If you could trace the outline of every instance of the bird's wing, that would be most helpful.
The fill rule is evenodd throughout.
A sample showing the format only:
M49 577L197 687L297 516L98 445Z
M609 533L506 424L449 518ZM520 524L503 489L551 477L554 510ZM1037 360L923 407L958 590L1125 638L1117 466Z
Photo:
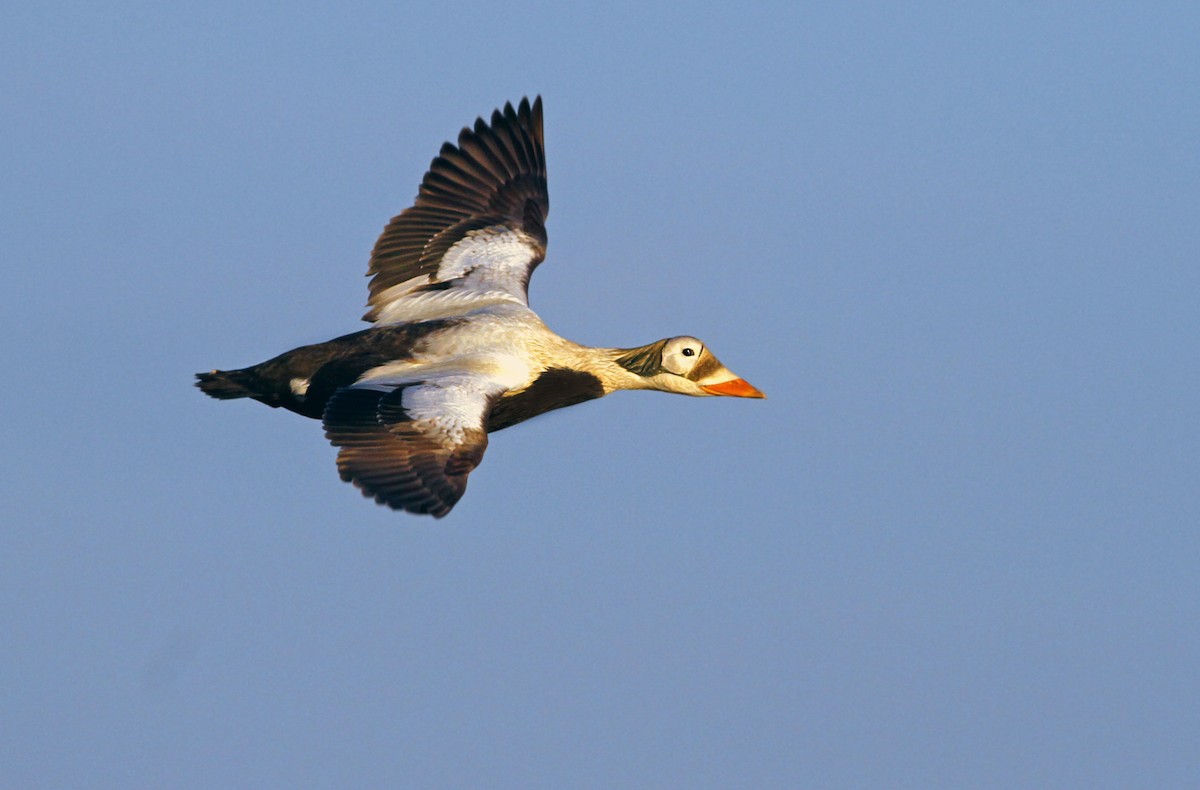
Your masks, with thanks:
M353 483L366 495L394 509L444 517L464 494L468 475L481 461L487 445L486 423L488 412L506 388L482 374L454 372L428 376L424 380L395 383L377 381L363 382L339 390L329 399L323 418L327 438L340 449L337 462L342 479Z
M483 303L512 300L527 306L527 284L532 271L544 258L547 238L544 224L549 210L542 122L542 103L539 95L531 104L526 97L515 110L511 103L493 113L490 124L481 118L460 133L457 145L446 142L425 175L414 204L392 219L375 245L369 267L370 283L369 310L363 319L381 323L393 323L466 312Z

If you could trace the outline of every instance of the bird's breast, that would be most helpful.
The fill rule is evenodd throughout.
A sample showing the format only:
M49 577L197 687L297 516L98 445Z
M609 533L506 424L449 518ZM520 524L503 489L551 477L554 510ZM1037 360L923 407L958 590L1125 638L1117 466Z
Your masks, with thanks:
M487 430L493 432L551 411L601 397L605 392L599 378L588 372L562 368L550 368L540 372L530 385L520 390L511 392L503 396L495 403L489 416Z

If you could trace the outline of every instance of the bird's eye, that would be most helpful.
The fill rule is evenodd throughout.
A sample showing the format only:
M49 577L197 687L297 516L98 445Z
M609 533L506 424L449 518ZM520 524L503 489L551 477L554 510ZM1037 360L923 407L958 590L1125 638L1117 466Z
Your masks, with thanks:
M689 357L694 356L695 352L694 349L690 348L684 348L681 353L685 356Z

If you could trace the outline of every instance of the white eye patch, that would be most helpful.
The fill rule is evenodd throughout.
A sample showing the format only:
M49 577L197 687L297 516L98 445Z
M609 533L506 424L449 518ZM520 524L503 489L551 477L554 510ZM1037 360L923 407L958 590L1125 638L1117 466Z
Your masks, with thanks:
M685 375L691 371L700 357L704 347L701 341L693 337L683 336L670 339L664 348L662 366L664 370L679 375Z

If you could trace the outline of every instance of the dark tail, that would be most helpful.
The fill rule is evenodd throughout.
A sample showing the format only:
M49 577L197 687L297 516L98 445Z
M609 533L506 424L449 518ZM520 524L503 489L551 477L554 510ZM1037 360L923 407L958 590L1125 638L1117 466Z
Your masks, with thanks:
M232 399L248 397L261 398L265 395L261 391L261 380L255 373L244 370L224 371L214 370L210 372L196 374L196 384L205 394L218 399Z

